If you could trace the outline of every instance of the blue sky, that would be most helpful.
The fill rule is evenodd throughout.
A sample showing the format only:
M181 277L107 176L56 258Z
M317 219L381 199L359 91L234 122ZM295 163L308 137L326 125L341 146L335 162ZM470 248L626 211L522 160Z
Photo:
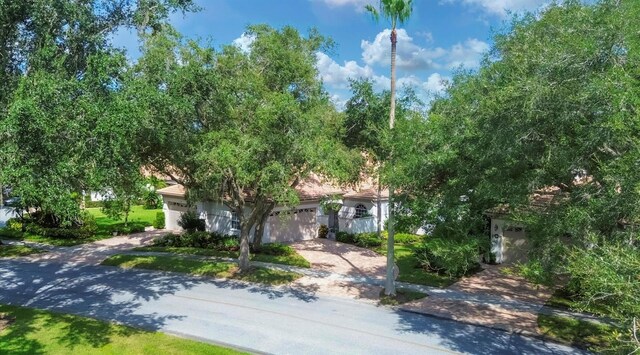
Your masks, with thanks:
M366 3L377 5L378 0L196 0L202 9L199 13L174 14L171 19L172 24L186 37L212 40L214 46L235 43L240 45L248 39L242 35L247 25L265 23L275 27L290 25L305 33L309 28L316 27L323 35L331 37L337 44L332 53L318 54L318 68L327 90L339 108L349 98L348 79L362 77L371 78L380 90L389 87L389 24L383 20L376 24L363 10ZM408 23L399 29L398 58L398 85L412 85L425 101L442 89L444 83L456 68L462 67L472 69L476 67L483 54L490 48L492 33L501 29L512 14L539 8L547 0L414 0L414 13ZM121 31L114 38L114 44L126 48L132 60L138 56L137 42L133 33Z

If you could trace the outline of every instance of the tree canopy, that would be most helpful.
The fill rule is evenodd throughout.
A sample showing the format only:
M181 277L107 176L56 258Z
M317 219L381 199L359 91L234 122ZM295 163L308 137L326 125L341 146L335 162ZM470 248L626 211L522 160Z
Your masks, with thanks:
M247 33L253 40L247 51L233 45L224 46L220 51L191 42L185 43L172 32L150 38L139 66L140 74L155 91L148 97L150 117L156 119L155 134L159 139L149 158L168 171L174 170L188 189L192 199L221 201L239 216L241 228L241 254L248 257L249 231L255 226L260 227L276 203L294 206L298 202L295 186L312 172L344 179L352 176L354 156L341 145L342 118L332 106L318 79L315 53L330 44L314 30L304 37L290 26L277 30L265 25L248 27Z
M436 233L459 235L480 234L484 228L486 211L497 206L507 206L510 220L524 224L534 246L531 257L549 273L568 273L572 278L570 285L585 303L596 300L627 322L640 315L638 269L632 270L640 259L637 225L640 220L640 173L636 166L640 160L639 71L639 3L634 1L601 1L592 5L570 1L547 8L537 15L528 15L514 20L509 30L495 37L495 46L477 71L456 74L444 96L433 103L427 124L428 139L413 143L419 145L420 159L411 153L398 168L397 183L413 196L426 202L420 215L438 225ZM542 208L531 208L531 196L553 190L553 201ZM589 262L589 275L577 272Z

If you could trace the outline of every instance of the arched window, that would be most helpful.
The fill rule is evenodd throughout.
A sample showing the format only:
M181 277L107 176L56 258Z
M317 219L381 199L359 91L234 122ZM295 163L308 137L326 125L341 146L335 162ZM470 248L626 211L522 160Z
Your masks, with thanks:
M354 218L362 218L368 216L368 210L366 206L362 204L359 204L355 206L355 213Z

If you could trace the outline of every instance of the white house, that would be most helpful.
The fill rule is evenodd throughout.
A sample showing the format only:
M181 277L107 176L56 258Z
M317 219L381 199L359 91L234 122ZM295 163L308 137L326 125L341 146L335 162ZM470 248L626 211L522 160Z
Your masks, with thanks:
M372 186L365 186L357 191L340 189L322 182L317 176L313 175L299 184L296 189L299 197L299 204L293 208L284 206L276 206L265 224L263 239L264 243L306 240L317 237L320 225L326 225L330 228L353 233L376 232L378 223L377 208L377 189ZM207 231L214 231L224 234L239 234L239 220L234 212L220 202L208 201L197 202L194 207L189 207L185 198L185 188L181 185L174 185L157 191L163 198L163 208L165 215L165 225L168 230L181 230L177 223L182 213L187 212L191 208L196 211L200 218L205 220ZM381 223L385 222L388 215L388 191L382 191L381 196ZM335 212L323 210L321 201L332 197L332 201L341 205L339 211Z

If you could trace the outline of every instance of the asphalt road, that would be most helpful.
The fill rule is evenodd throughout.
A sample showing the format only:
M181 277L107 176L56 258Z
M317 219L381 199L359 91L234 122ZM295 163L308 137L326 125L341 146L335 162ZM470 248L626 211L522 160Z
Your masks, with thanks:
M313 289L273 288L173 274L121 269L97 266L66 266L60 264L2 260L0 264L0 303L20 305L94 317L236 347L240 347L251 351L281 354L436 354L459 353L484 354L560 354L577 353L576 349L480 327L467 325L394 310L352 300L316 294Z

